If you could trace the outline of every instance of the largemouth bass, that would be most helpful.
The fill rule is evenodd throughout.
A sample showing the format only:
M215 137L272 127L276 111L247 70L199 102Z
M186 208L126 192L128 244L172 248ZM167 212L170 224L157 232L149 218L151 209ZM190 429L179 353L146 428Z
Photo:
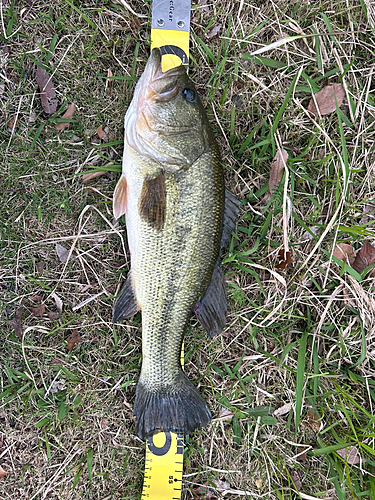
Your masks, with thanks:
M211 421L211 413L204 399L183 372L180 362L180 353L183 337L193 310L201 323L211 336L220 333L225 325L227 308L226 291L219 254L222 246L226 244L234 226L237 209L236 199L225 191L223 174L218 147L199 97L182 64L162 74L160 50L154 48L135 90L134 96L125 116L125 135L122 174L114 192L114 216L118 218L125 213L129 248L131 253L131 271L115 302L113 316L115 323L142 310L142 367L136 390L134 413L136 420L136 433L143 440L155 430L189 433L197 428L206 426Z

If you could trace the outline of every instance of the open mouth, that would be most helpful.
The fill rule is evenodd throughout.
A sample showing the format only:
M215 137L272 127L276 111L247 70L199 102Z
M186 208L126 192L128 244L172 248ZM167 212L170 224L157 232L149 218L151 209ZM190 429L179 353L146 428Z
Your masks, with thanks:
M178 81L186 72L186 71L183 65L178 66L170 69L164 73L162 72L161 61L161 53L160 49L156 48L152 51L149 62L152 68L151 75L152 75L150 80L148 96L159 102L167 101L177 94L178 90Z

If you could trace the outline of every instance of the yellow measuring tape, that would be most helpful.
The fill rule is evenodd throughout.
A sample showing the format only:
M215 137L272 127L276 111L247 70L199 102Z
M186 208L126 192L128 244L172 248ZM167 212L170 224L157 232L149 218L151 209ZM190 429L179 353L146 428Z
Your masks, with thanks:
M180 500L181 496L183 465L183 452L184 448L183 435L170 432L156 432L146 440L145 474L142 495L142 499L157 500ZM162 55L162 71L164 72L183 63L188 68L189 52L189 40L191 0L153 0L152 13L151 40L151 49L156 47L160 48ZM181 365L183 366L184 354L182 347L181 356Z

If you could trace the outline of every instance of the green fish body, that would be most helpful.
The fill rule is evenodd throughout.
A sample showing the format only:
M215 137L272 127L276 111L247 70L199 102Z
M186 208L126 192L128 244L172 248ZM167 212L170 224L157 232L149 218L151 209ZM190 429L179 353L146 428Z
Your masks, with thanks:
M180 352L185 331L194 308L199 319L211 336L220 333L225 324L226 308L225 284L219 256L224 231L226 239L233 228L236 211L235 200L230 200L230 222L224 225L225 193L223 174L218 148L199 97L183 66L161 73L161 51L154 49L136 88L134 97L125 116L125 137L122 175L114 192L114 214L117 219L125 212L128 240L131 256L131 270L124 286L116 300L114 308L114 322L142 310L142 368L136 391L134 410L137 433L143 440L155 430L189 433L196 428L207 426L211 419L211 413L205 401L183 372L180 362Z

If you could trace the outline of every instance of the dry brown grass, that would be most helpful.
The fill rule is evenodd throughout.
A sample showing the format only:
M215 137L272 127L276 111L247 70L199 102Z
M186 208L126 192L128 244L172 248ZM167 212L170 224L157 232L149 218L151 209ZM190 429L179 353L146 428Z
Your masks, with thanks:
M365 239L374 240L373 217L370 213L365 235L360 226L366 207L374 198L374 36L363 5L373 9L372 2L320 1L271 0L264 2L201 2L193 8L191 74L204 101L222 152L228 186L244 202L232 256L226 255L230 303L227 329L221 337L209 341L193 320L186 341L186 373L201 388L215 416L211 427L186 439L183 498L370 499L375 492L374 419L375 344L373 278L367 277L360 282L329 259L336 241L344 241L360 247ZM141 497L144 445L134 434L132 406L141 357L139 316L114 328L111 318L112 305L128 267L124 226L114 226L110 202L117 177L110 174L82 184L82 172L121 161L123 116L149 53L150 18L137 18L119 2L59 0L53 3L1 1L3 43L0 48L1 147L1 276L3 348L0 352L0 466L12 473L0 479L1 499L133 499ZM295 86L273 137L289 152L287 192L294 210L286 231L281 222L286 205L282 187L267 206L263 197L274 152L271 145L262 146L296 75ZM76 122L58 134L42 114L35 78L35 57L48 63L63 112L71 101L77 103ZM341 110L348 123L342 123L343 141L337 114L314 120L306 111L310 96L308 76L319 88L340 80L342 73L347 95ZM295 34L327 33L329 22L335 35L296 40L261 55L275 62L241 58L262 46ZM331 449L316 455L314 451L344 442L357 446L364 461L348 465ZM30 310L38 305L29 298L38 294L49 312L57 311L52 291L63 300L63 314L55 321L36 317ZM286 271L274 271L279 247L287 240L293 252L294 266ZM304 332L308 332L302 393L296 395L296 381L301 365L297 355ZM273 420L245 413L260 406L276 409L290 404L290 410ZM96 128L108 126L114 145L97 149ZM55 252L56 242L72 250L73 260L64 266ZM23 303L21 339L8 324ZM65 340L77 329L81 340L69 353ZM149 14L148 2L128 2L135 12ZM298 398L303 401L300 424L295 430L294 415ZM222 25L218 35L208 39L207 34L215 25ZM73 308L101 291L101 295L82 308ZM119 79L106 86L107 68ZM11 117L19 119L12 133L6 125ZM306 228L317 227L316 239L306 235ZM240 148L255 129L248 147L239 155ZM343 166L350 175L345 193ZM57 42L49 58L48 51L56 34ZM222 413L224 407L236 416L229 418ZM240 255L257 245L252 255ZM6 31L13 11L13 26ZM93 449L92 468L87 464Z

